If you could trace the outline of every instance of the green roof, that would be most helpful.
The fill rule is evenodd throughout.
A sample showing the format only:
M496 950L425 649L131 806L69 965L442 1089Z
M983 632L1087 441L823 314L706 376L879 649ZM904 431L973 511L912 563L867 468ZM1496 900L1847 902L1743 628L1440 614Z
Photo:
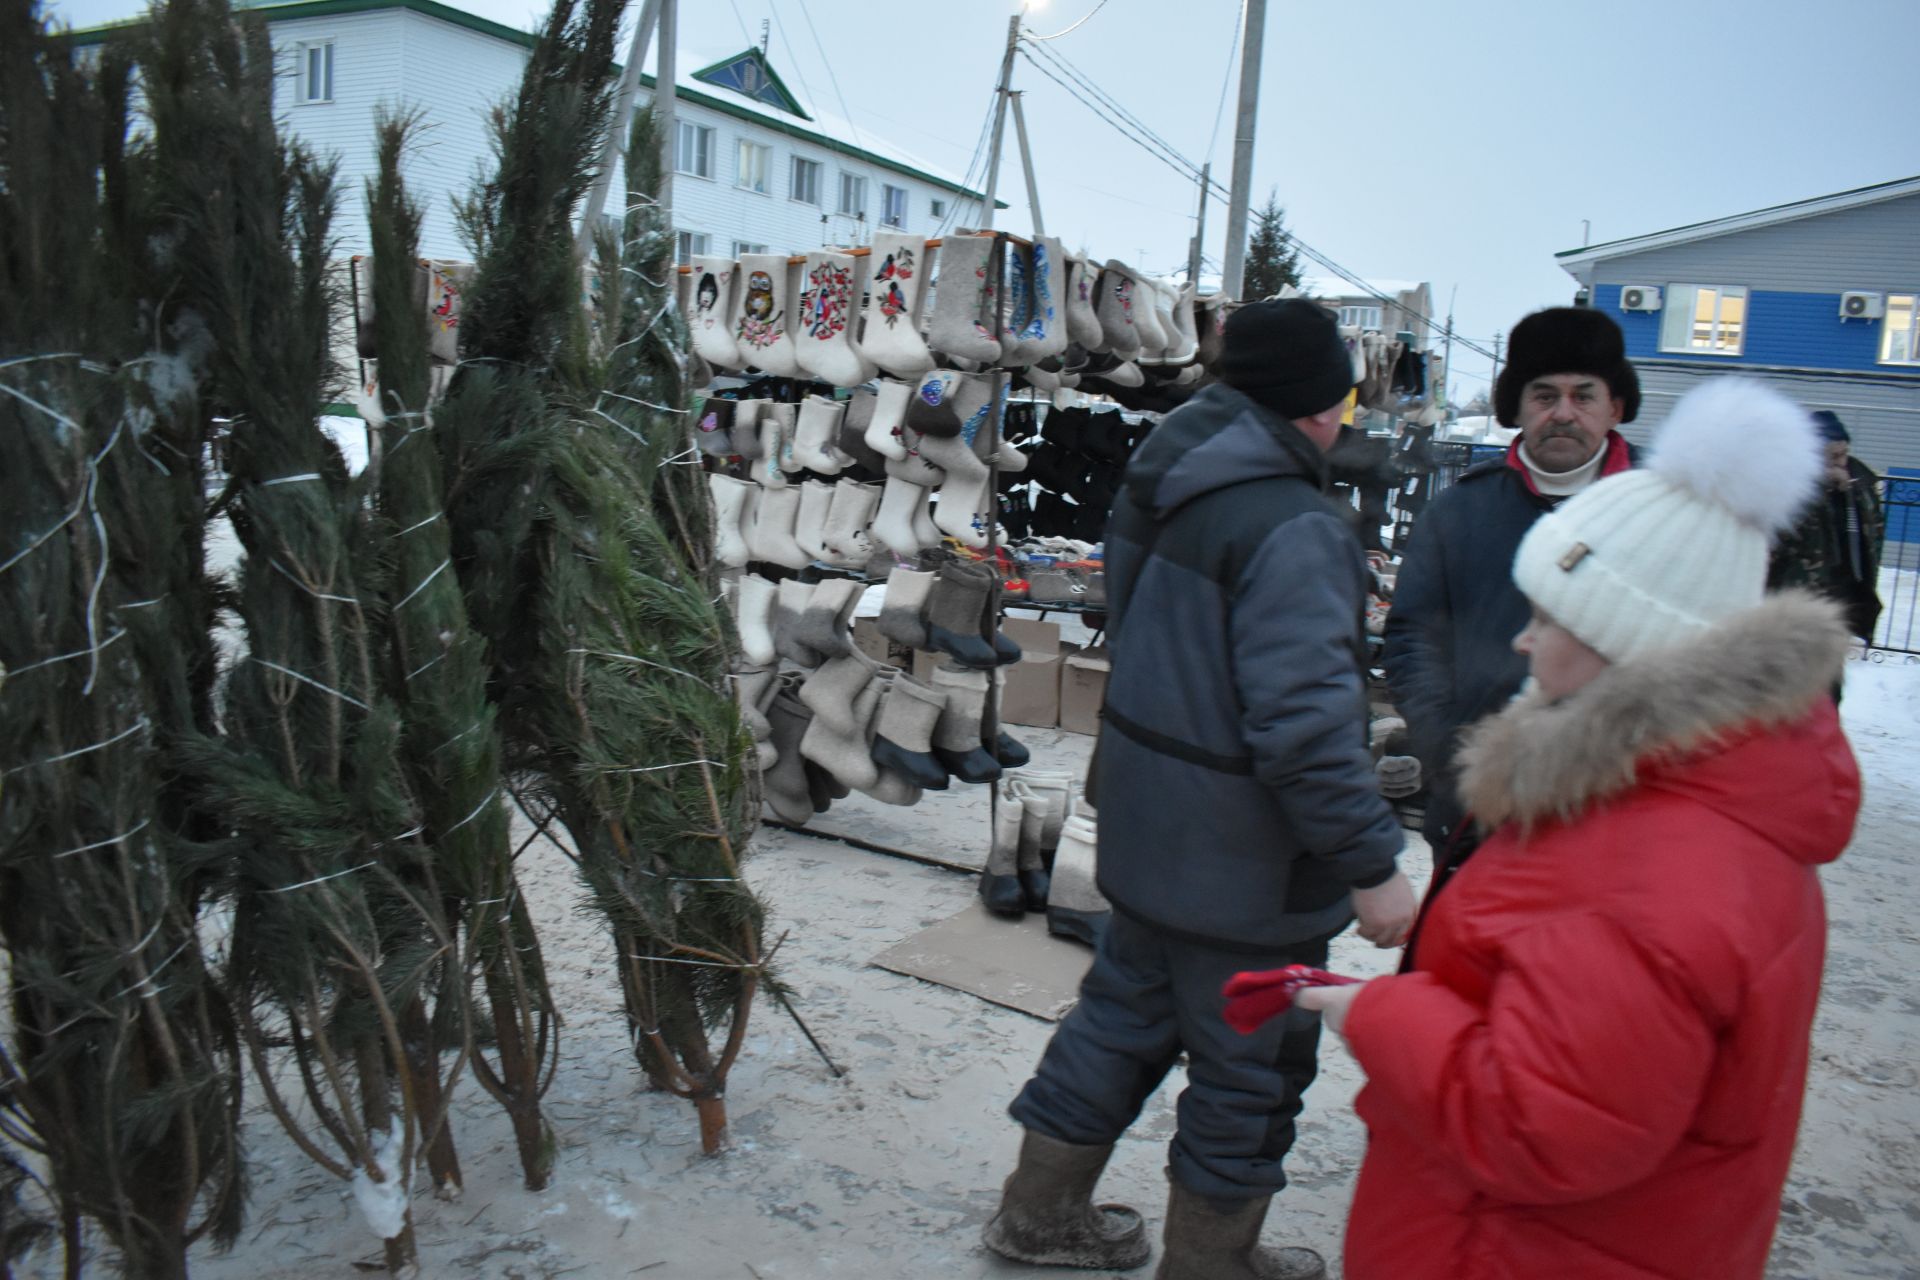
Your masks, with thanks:
M754 47L693 72L692 78L734 91L805 120L812 119L785 85L760 49Z

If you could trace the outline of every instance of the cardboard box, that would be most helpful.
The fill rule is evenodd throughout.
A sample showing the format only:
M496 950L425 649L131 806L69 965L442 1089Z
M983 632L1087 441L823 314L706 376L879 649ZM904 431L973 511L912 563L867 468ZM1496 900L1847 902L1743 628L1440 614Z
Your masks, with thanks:
M1095 646L1070 654L1065 658L1061 674L1059 727L1080 733L1097 734L1111 663L1109 651L1103 646Z
M855 618L852 628L852 638L854 646L868 656L879 662L891 665L897 665L894 655L895 645L879 631L876 620L865 618Z
M1000 669L1002 681L1000 716L1003 723L1034 727L1052 727L1058 723L1061 661L1060 626L1053 622L1008 617L1003 620L1002 632L1022 648L1022 661Z

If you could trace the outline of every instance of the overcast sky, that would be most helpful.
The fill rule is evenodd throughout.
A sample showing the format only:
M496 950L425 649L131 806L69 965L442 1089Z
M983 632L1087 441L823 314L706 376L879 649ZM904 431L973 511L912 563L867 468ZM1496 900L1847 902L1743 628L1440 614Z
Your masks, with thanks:
M1920 173L1919 2L1907 0L1627 0L1490 0L1273 3L1268 10L1254 171L1255 205L1274 191L1295 235L1360 276L1429 281L1442 317L1456 288L1455 328L1484 345L1530 309L1569 301L1573 282L1552 261L1554 251L1603 241ZM773 65L801 96L957 175L974 164L1014 5L1007 0L682 0L680 57L722 56L758 42L768 22ZM1187 158L1211 162L1223 187L1231 166L1240 0L1046 0L1023 19L1044 45ZM1047 231L1091 252L1168 274L1183 268L1197 201L1194 183L1130 141L1025 58L1015 61L1014 86L1024 92ZM77 27L137 15L142 0L52 0L52 13ZM1003 229L1032 228L1009 126L1000 186ZM476 14L531 30L547 10L539 0L447 0ZM1455 397L1463 400L1488 379L1488 361L1455 347ZM1207 209L1207 257L1222 257L1224 201Z

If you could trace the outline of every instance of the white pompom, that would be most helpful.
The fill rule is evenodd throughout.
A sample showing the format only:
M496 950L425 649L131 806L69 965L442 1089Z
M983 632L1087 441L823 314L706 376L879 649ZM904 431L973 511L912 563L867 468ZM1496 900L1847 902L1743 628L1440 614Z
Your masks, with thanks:
M1740 519L1771 534L1789 527L1815 494L1824 466L1824 444L1807 410L1757 380L1726 375L1703 383L1682 397L1658 429L1647 464L1647 469L1732 511Z

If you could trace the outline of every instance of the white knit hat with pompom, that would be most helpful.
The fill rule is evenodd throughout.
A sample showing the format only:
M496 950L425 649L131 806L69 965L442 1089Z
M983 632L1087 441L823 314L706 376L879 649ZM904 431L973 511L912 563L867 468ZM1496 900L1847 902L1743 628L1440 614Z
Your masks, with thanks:
M1724 376L1703 384L1681 398L1658 430L1645 468L1601 479L1535 522L1518 549L1513 571L1515 583L1536 606L1608 660L1621 662L1691 639L1722 620L1762 602L1774 535L1790 526L1817 490L1824 446L1807 411L1756 380Z

